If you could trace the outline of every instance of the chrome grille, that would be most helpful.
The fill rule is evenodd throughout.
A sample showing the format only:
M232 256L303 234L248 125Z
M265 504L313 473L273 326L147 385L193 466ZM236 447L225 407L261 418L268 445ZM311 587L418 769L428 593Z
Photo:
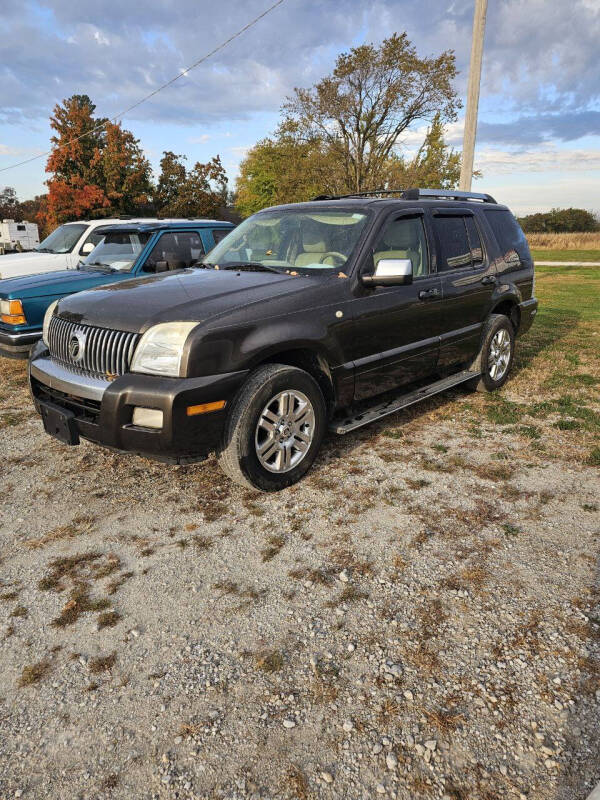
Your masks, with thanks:
M72 323L54 315L50 321L48 336L49 350L53 359L78 371L96 376L121 375L128 371L135 348L140 338L139 334ZM84 342L83 355L73 356L70 351L70 343L77 338Z

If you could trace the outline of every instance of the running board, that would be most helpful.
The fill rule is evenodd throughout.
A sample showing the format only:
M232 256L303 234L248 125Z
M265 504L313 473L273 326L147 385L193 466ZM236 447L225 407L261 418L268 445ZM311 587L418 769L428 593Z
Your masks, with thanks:
M479 377L479 373L465 370L403 395L367 408L363 412L333 420L329 424L329 431L339 434L345 434L356 429L423 400L434 395L465 382Z

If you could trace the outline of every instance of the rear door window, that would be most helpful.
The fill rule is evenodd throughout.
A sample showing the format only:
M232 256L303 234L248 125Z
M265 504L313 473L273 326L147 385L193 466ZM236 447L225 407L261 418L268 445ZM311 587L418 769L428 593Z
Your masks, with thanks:
M440 249L438 261L438 271L444 271L463 268L471 266L472 262L471 245L469 241L464 216L434 216L433 221Z
M477 266L483 263L484 257L481 239L474 216L467 216L464 218L470 246L471 257L473 266Z
M484 208L483 211L490 226L495 236L503 256L510 258L511 254L515 252L522 259L530 259L530 253L528 244L525 236L520 226L511 212L506 209L502 209Z

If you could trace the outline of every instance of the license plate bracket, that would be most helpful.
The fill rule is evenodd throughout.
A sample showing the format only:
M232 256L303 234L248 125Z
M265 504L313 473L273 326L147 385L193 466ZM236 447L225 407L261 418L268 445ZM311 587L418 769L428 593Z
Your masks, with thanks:
M42 418L44 429L47 433L63 443L67 445L74 446L79 445L80 441L79 432L76 425L76 419L74 413L50 402L44 401L39 401L40 410Z

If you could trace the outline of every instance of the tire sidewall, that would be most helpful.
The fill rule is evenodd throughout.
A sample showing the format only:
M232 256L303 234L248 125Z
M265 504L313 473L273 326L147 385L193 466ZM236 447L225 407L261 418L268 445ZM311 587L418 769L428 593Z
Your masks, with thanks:
M501 316L489 327L483 344L481 356L481 380L488 391L493 391L501 387L507 380L511 371L514 357L515 345L515 336L513 327L508 317ZM503 376L498 380L492 379L489 373L489 365L488 361L489 357L491 342L500 329L505 329L509 335L510 339L510 359L506 370Z
M267 380L261 388L255 393L242 414L239 424L239 463L241 471L252 484L263 491L277 491L298 482L310 468L318 453L325 433L326 423L326 408L323 395L316 381L307 373L299 369L291 367ZM279 474L270 472L263 467L258 458L255 447L255 434L259 417L267 403L278 393L289 389L302 391L309 399L313 407L315 420L315 432L308 452L297 466L288 472Z

